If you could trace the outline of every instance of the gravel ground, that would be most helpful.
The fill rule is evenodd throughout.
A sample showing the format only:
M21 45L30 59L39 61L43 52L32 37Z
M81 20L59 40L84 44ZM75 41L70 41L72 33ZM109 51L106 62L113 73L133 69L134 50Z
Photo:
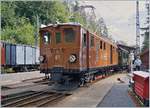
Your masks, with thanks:
M44 74L39 72L40 71L35 71L31 72L23 72L17 73L5 74L1 74L0 78L1 76L1 81L0 82L1 86L3 86L11 84L15 84L19 83L24 80L35 78L40 77L44 77Z
M135 106L128 94L127 90L128 88L128 81L127 74L115 74L99 81L93 84L88 87L82 87L74 91L72 95L67 97L61 101L56 104L52 105L53 107L97 107L95 106L102 107L123 107L135 107ZM21 87L23 88L5 90L1 92L2 95L6 95L14 93L26 91L31 90L37 90L35 91L44 90L52 87L48 86L49 85L37 85L39 86L29 87ZM125 82L123 83L116 80L119 78ZM49 106L50 108L51 106L51 105Z
M127 74L116 74L101 80L93 84L89 87L86 87L80 88L70 96L66 98L60 102L52 106L55 107L96 107L99 103L100 102L104 99L104 97L108 95L111 88L116 88L114 89L113 90L113 97L110 98L110 100L116 100L116 95L120 95L120 98L124 98L122 100L130 99L125 102L129 104L128 106L132 106L134 105L131 100L126 93L127 93L127 78ZM117 82L117 78L121 78L125 82L122 86L121 84L123 84L118 81ZM122 90L123 88L126 92L122 91L122 93L120 90ZM120 86L116 87L116 85L117 84ZM119 106L124 106L124 104L123 104ZM120 103L115 103L119 105ZM116 90L120 91L119 93L118 91ZM119 102L121 101L116 101ZM109 104L108 102L107 104ZM120 94L117 94L118 93ZM111 105L111 102L110 103Z
M1 93L2 96L13 94L21 92L30 91L39 91L43 90L48 89L48 85L37 85L37 86L23 87L18 88L14 89L2 90Z

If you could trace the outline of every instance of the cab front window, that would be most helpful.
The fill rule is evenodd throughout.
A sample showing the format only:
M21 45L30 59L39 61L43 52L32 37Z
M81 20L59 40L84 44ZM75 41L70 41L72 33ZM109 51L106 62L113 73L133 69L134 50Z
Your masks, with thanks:
M43 35L43 38L44 44L49 44L51 41L51 34L49 32L45 32Z
M61 43L61 33L60 32L56 32L55 36L56 38L56 44Z
M74 42L75 40L75 30L74 30L71 28L67 28L63 30L65 31L64 32L65 42Z

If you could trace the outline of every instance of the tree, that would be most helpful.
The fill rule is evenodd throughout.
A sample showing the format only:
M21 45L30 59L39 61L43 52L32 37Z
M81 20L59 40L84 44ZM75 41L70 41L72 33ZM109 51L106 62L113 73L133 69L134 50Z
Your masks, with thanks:
M13 28L12 28L8 26L4 29L2 31L1 35L1 39L9 42L12 43L26 44L33 45L34 41L34 27L28 22L23 19L21 20L22 24L20 24L20 25Z
M69 22L69 14L66 5L59 1L11 1L13 2L7 1L2 1L1 4L1 13L2 21L1 19L2 28L1 39L6 41L6 40L13 43L18 43L29 44L33 45L34 41L34 37L36 30L37 26L36 22L37 18L36 17L38 16L41 23L44 24L54 23L57 21L61 22L61 23L65 22Z
M36 23L36 16L38 15L41 21L41 23L47 24L49 23L53 23L57 21L57 20L61 22L68 22L69 20L68 15L69 17L68 12L65 5L58 1L20 1L16 2L17 7L16 8L16 14L19 16L23 16L29 19L32 24L34 24L35 21Z
M15 10L15 4L12 3L14 2L2 2L1 5L1 25L2 29L6 27L7 26L13 27L11 26L13 26L15 21L16 21L15 13L14 8Z

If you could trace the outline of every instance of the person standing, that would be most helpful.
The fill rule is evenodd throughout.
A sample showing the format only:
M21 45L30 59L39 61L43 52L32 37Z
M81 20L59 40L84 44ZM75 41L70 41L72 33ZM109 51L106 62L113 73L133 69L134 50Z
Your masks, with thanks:
M140 71L142 62L141 61L139 55L135 60L134 62L135 68L136 71Z

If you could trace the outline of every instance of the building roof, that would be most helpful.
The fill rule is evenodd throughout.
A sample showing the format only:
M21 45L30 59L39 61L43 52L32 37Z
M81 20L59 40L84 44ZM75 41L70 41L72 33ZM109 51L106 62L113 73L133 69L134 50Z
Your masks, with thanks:
M117 45L129 51L132 50L136 50L136 48L134 47L129 46L121 44L119 44Z

